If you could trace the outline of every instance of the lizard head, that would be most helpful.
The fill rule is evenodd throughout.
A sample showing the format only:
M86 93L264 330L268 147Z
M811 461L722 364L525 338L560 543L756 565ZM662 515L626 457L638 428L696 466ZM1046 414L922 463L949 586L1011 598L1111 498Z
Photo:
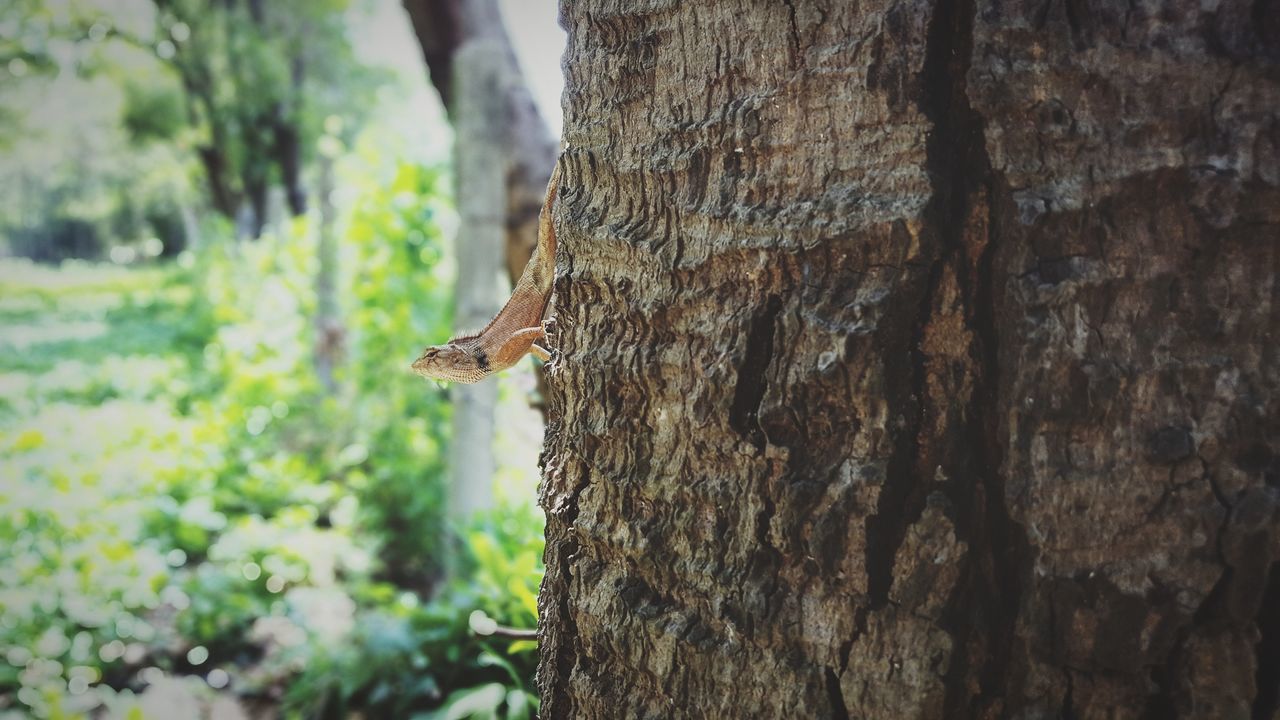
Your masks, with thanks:
M413 362L412 371L426 378L466 383L473 383L485 377L485 370L471 353L452 343L427 347L418 359Z

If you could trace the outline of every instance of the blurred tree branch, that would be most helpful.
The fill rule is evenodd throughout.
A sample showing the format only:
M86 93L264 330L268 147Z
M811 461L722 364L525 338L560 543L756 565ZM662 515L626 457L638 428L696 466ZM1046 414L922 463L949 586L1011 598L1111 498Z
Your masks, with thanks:
M122 27L103 15L77 18L77 33L82 40L115 40L144 51L173 72L184 95L187 125L196 131L195 151L205 176L211 208L239 225L243 236L258 237L267 221L269 188L281 186L290 214L301 215L308 206L303 171L314 158L314 146L323 117L339 113L351 121L367 104L358 99L377 85L378 77L355 64L342 23L343 1L319 4L298 1L271 4L242 0L210 4L179 0L151 0L156 12L153 34L149 37ZM340 98L331 91L341 87Z
M557 154L557 143L539 112L520 71L495 0L402 0L421 48L431 82L439 94L451 121L456 122L455 63L458 51L468 40L485 39L499 46L508 81L501 88L504 132L502 140L505 179L506 269L513 283L526 264L536 242L536 220L552 165Z

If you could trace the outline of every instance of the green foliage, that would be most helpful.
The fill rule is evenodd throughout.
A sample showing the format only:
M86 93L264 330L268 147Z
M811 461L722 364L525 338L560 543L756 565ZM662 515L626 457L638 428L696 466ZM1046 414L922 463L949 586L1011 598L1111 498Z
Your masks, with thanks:
M0 6L0 93L4 93L18 84L29 82L31 78L47 75L56 67L49 50L50 14L41 0L8 0ZM10 147L19 131L24 129L25 119L19 109L4 101L0 106L0 149Z
M537 661L533 642L489 637L476 633L478 619L492 617L503 624L530 629L536 625L536 607L508 614L512 604L503 596L516 585L521 597L536 595L542 568L511 576L510 560L499 555L472 552L469 556L475 575L465 573L432 602L422 605L414 594L399 592L389 585L368 586L369 600L382 596L386 601L363 604L354 621L356 644L310 644L268 658L267 665L305 667L285 698L286 706L308 717L342 717L359 708L377 717L407 717L413 711L454 702L478 685L500 684L510 717L530 716L536 709L538 699L531 682ZM511 556L524 556L541 550L541 516L529 506L504 508L494 513L531 532L505 548Z
M138 143L174 140L185 126L186 120L180 88L171 83L140 82L127 78L123 84L124 94L124 107L121 120L124 129L131 139Z
M355 200L342 236L342 305L348 329L336 392L325 389L314 370L315 234L304 219L256 244L211 243L173 265L134 270L71 264L55 269L9 262L0 265L0 320L7 326L0 361L0 475L13 479L0 484L0 567L0 703L35 717L84 717L109 707L119 718L142 712L134 692L166 678L188 677L208 693L218 672L235 692L280 698L287 717L531 717L536 708L533 644L484 634L489 624L535 627L542 516L527 504L506 507L455 527L467 553L453 582L437 587L450 532L441 508L449 410L444 392L406 372L417 341L438 341L450 323L448 269L437 220L445 211L439 171L400 163L386 180L349 168L342 175Z
M94 28L108 28L97 33L105 42L122 41L148 52L173 73L176 82L131 88L128 79L124 126L136 141L175 139L183 125L189 125L214 210L231 220L243 207L259 214L267 186L280 185L289 193L298 193L298 169L313 160L313 151L327 118L340 117L350 129L361 125L374 91L388 76L355 62L344 22L347 0L276 0L272 2L214 3L192 0L153 0L154 20L150 30L138 31L118 26L108 5L78 22L90 39Z
M440 173L403 163L396 170L384 202L358 203L347 234L356 256L350 317L353 359L346 379L357 397L373 399L359 406L357 448L368 449L351 457L354 481L363 492L367 524L401 530L388 538L388 554L401 560L387 568L391 577L407 584L410 578L434 574L442 569L435 559L440 548L434 544L444 533L438 509L443 505L442 484L423 487L422 477L442 475L444 467L443 439L447 430L448 410L443 393L405 371L407 338L424 338L433 343L450 324L451 296L443 280L440 231L435 220L442 208L422 199L439 197ZM355 460L364 454L380 458L376 468Z

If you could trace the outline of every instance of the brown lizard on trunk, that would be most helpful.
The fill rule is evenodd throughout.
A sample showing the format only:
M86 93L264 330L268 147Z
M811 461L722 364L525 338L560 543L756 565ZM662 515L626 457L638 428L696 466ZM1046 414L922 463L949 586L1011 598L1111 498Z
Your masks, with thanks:
M515 285L511 296L499 313L478 333L456 336L445 344L428 347L412 365L413 370L424 377L472 384L514 365L528 352L545 361L549 360L549 352L538 343L545 340L548 323L544 317L551 295L554 276L556 241L552 212L560 177L560 166L557 162L548 185L545 200L539 216L538 243L520 278Z

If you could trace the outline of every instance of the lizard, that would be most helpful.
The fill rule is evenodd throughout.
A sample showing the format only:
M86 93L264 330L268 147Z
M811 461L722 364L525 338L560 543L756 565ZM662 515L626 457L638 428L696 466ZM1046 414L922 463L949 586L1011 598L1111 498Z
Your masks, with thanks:
M553 170L539 216L537 245L506 303L493 319L480 331L456 336L444 344L426 347L412 366L412 370L423 377L465 383L476 383L499 371L512 367L528 352L546 363L550 358L550 353L542 344L553 327L553 321L543 319L551 297L554 277L556 238L552 214L560 179L560 165L558 161Z

